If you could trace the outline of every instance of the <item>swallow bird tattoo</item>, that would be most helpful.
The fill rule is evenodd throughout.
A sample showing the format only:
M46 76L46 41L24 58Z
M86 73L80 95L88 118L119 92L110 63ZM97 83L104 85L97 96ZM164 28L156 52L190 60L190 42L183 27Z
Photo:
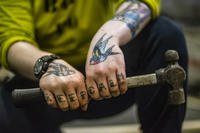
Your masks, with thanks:
M115 45L113 45L107 49L106 48L107 43L108 45L108 41L113 37L111 36L105 39L104 38L104 37L106 34L104 34L98 41L95 46L92 53L92 57L90 59L90 65L95 65L100 63L106 60L108 56L112 55L121 54L117 52L112 52L112 50Z

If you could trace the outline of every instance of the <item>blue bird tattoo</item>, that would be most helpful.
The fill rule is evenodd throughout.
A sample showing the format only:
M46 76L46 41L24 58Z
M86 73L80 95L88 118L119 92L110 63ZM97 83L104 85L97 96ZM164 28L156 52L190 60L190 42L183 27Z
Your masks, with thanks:
M104 37L106 34L104 34L98 41L95 46L92 53L92 57L90 59L90 65L95 65L100 63L106 60L108 56L112 55L121 54L117 52L112 52L112 50L115 45L113 45L107 49L106 48L107 43L108 45L108 41L113 37L111 36L105 39L104 38Z

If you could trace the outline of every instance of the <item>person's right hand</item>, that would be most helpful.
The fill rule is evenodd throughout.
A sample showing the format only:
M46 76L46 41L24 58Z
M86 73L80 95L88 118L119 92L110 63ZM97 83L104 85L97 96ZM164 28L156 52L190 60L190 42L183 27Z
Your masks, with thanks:
M88 110L87 109L88 103L88 97L86 89L84 80L84 76L78 71L64 61L59 59L60 60L55 60L51 63L50 64L48 69L46 73L41 77L40 82L39 84L41 89L43 90L46 101L48 105L55 108L59 108L64 111L70 110L74 110L80 107L84 111Z

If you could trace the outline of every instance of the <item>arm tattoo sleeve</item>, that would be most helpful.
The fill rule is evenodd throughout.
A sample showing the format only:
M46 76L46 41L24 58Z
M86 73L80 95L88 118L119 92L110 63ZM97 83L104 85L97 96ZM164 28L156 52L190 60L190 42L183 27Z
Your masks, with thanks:
M144 3L140 2L137 0L128 0L129 3L126 8L121 11L113 17L112 21L121 21L125 23L127 25L131 32L133 37L135 37L138 32L142 29L144 24L148 22L148 20L150 20L151 11L150 10Z

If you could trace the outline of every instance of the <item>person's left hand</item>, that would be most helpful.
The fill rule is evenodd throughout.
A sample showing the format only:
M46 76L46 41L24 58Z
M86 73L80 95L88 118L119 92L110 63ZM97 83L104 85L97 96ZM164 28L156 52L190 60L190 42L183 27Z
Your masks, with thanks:
M91 44L88 54L86 65L86 82L88 94L90 95L92 99L96 100L100 100L104 98L108 98L120 96L118 95L123 94L127 91L125 68L124 56L119 46L118 40L115 38L106 34L105 34L100 37L100 38L96 39L94 38Z

